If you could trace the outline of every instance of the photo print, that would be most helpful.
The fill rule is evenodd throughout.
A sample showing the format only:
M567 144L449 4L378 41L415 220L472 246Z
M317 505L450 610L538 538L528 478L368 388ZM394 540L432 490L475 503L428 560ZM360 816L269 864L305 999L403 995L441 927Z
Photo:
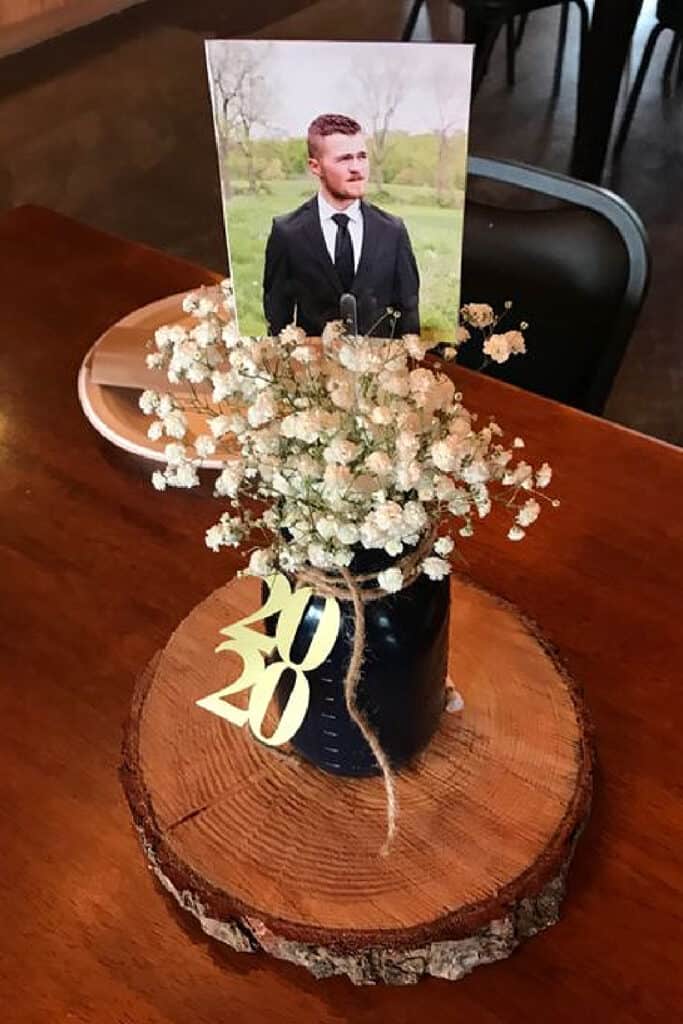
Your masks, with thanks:
M339 309L342 296L354 295L357 330L379 336L419 333L435 342L453 339L458 321L460 271L471 79L472 47L456 44L209 40L206 48L230 270L233 282L239 331L243 335L276 334L292 322L318 337L327 322L348 316L348 297Z

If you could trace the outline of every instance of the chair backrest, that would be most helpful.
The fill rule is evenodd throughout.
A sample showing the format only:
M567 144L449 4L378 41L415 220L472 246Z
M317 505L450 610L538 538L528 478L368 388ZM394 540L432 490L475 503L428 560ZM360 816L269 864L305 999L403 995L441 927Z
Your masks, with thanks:
M525 13L529 13L544 8L556 6L564 2L564 0L452 0L458 7L484 17L491 16L514 16Z
M640 218L623 199L603 188L522 164L470 156L468 175L522 189L561 203L550 209L522 209L469 199L465 207L461 302L489 302L501 311L506 300L514 302L509 328L527 320L527 355L511 357L507 364L486 367L490 375L593 413L601 414L642 304L649 281L650 258L646 233ZM460 361L476 369L481 365L481 356L470 344L461 348Z
M683 0L658 0L656 11L656 16L658 21L668 28L679 34L683 34Z

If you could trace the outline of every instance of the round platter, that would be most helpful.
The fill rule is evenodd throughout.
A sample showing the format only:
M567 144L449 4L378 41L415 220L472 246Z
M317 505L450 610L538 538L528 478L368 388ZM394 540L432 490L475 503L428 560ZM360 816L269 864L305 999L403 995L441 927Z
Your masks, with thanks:
M291 753L260 745L248 733L196 706L195 701L227 685L241 673L241 661L235 654L214 654L220 629L260 607L260 582L239 578L213 593L184 620L139 680L125 737L122 781L149 860L159 880L211 935L242 951L263 950L306 967L319 977L346 973L355 983L410 983L426 973L455 980L476 966L506 957L522 940L558 920L567 868L590 804L591 747L584 709L575 687L534 628L513 607L462 578L452 578L449 672L466 705L460 715L445 714L430 747L397 776L398 831L387 857L380 856L385 827L385 796L381 778L347 779L327 775Z
M164 450L169 438L153 441L146 436L150 421L139 408L138 399L144 387L151 387L161 391L169 390L168 382L163 374L145 370L146 341L152 338L156 329L164 324L181 324L186 327L193 326L193 319L182 311L182 302L187 292L163 298L133 311L107 329L93 345L82 362L78 376L78 396L83 412L95 430L113 445L132 454L154 462L165 463ZM131 375L141 386L120 386L98 383L93 377L93 363L96 354L118 353L124 344L139 350L139 368ZM221 463L214 459L203 459L200 464L203 468L220 469ZM201 432L202 422L194 423L194 413L188 412L190 430Z

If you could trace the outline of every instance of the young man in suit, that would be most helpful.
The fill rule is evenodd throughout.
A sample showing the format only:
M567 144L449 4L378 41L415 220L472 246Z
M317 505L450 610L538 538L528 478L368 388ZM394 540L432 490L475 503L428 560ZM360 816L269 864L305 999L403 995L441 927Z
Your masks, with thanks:
M326 322L340 318L339 300L342 294L350 292L356 297L359 333L368 333L390 308L400 314L394 328L394 336L419 332L419 273L404 221L363 200L369 176L369 161L361 125L344 115L327 114L317 117L308 128L309 169L319 180L319 193L292 212L274 218L266 250L263 297L265 317L273 336L294 321L309 335L319 336ZM389 315L376 328L375 333L386 336L391 332L392 319Z

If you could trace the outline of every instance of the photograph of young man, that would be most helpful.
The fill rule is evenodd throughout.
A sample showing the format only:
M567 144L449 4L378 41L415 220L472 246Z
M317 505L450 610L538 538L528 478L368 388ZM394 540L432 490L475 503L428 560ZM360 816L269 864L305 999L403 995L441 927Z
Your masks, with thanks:
M263 285L264 314L271 334L276 334L293 321L312 337L320 335L326 323L340 318L339 297L348 292L356 297L359 332L381 335L419 333L419 274L410 239L403 220L364 200L369 178L369 158L361 124L342 114L326 114L316 117L309 126L307 136L309 170L319 179L318 193L295 210L274 218L266 249ZM392 329L393 317L385 315L389 309L399 315Z

